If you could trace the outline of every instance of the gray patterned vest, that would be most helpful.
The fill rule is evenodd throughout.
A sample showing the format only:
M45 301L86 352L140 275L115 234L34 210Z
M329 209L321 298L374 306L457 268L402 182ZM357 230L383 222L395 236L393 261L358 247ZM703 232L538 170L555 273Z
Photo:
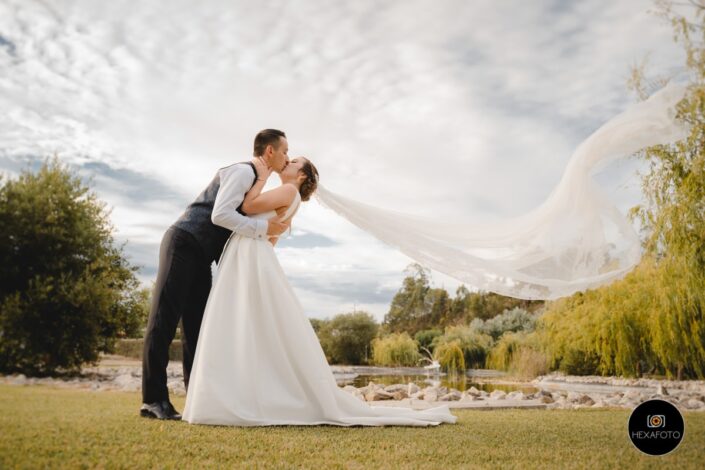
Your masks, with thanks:
M215 201L220 185L219 173L216 173L215 177L197 198L189 205L185 211L173 225L192 234L200 246L208 262L218 261L225 244L232 232L226 228L212 224L211 217ZM235 164L249 164L254 172L253 185L256 180L256 171L254 165L250 162L241 162ZM240 214L244 215L241 203L237 210Z

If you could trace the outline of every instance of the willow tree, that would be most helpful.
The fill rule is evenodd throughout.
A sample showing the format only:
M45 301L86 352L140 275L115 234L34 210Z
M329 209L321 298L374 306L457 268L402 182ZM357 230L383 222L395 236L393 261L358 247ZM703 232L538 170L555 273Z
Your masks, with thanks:
M652 315L650 331L653 351L664 365L668 375L705 377L705 316L703 311L705 304L705 2L692 0L690 4L693 9L695 21L676 11L671 2L659 2L660 12L673 26L676 41L684 47L688 77L690 81L685 99L679 104L677 117L689 126L689 133L686 139L672 145L651 147L642 153L650 165L643 178L643 189L646 199L645 204L634 208L631 214L640 220L646 234L645 245L647 255L657 260L660 277L658 292L662 308ZM641 96L645 94L643 69L635 68L631 85Z

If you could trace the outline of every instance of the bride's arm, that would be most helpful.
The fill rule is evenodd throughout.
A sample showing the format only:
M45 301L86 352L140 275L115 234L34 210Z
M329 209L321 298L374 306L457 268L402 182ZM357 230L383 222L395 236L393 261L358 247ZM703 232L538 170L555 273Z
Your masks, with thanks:
M286 219L280 221L281 223L288 224L289 228L289 233L291 233L291 222L294 216L298 210L298 206L297 208L293 214L292 214ZM279 237L279 236L268 237L269 242L274 246L275 246L278 241ZM279 209L281 210L277 210L278 217L279 216L280 216L287 210L285 209Z
M262 193L265 182L258 180L256 183L245 196L242 207L242 209L246 214L251 215L266 212L280 208L289 206L295 197L297 191L296 187L290 184L285 184L269 191Z

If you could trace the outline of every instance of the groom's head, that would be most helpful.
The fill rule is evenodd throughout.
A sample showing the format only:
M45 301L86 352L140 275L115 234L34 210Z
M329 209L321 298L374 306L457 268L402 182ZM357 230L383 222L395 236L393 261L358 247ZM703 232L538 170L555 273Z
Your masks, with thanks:
M253 155L256 157L262 157L265 161L275 172L279 173L285 168L288 163L288 144L285 133L279 130L273 129L266 129L259 132L256 136L254 142L254 150Z

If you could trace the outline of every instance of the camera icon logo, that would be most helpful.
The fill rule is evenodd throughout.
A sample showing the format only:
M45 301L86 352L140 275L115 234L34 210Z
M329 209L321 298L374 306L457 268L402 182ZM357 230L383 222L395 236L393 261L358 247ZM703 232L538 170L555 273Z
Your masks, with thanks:
M660 428L665 427L665 415L648 415L647 418L647 427L650 428Z

